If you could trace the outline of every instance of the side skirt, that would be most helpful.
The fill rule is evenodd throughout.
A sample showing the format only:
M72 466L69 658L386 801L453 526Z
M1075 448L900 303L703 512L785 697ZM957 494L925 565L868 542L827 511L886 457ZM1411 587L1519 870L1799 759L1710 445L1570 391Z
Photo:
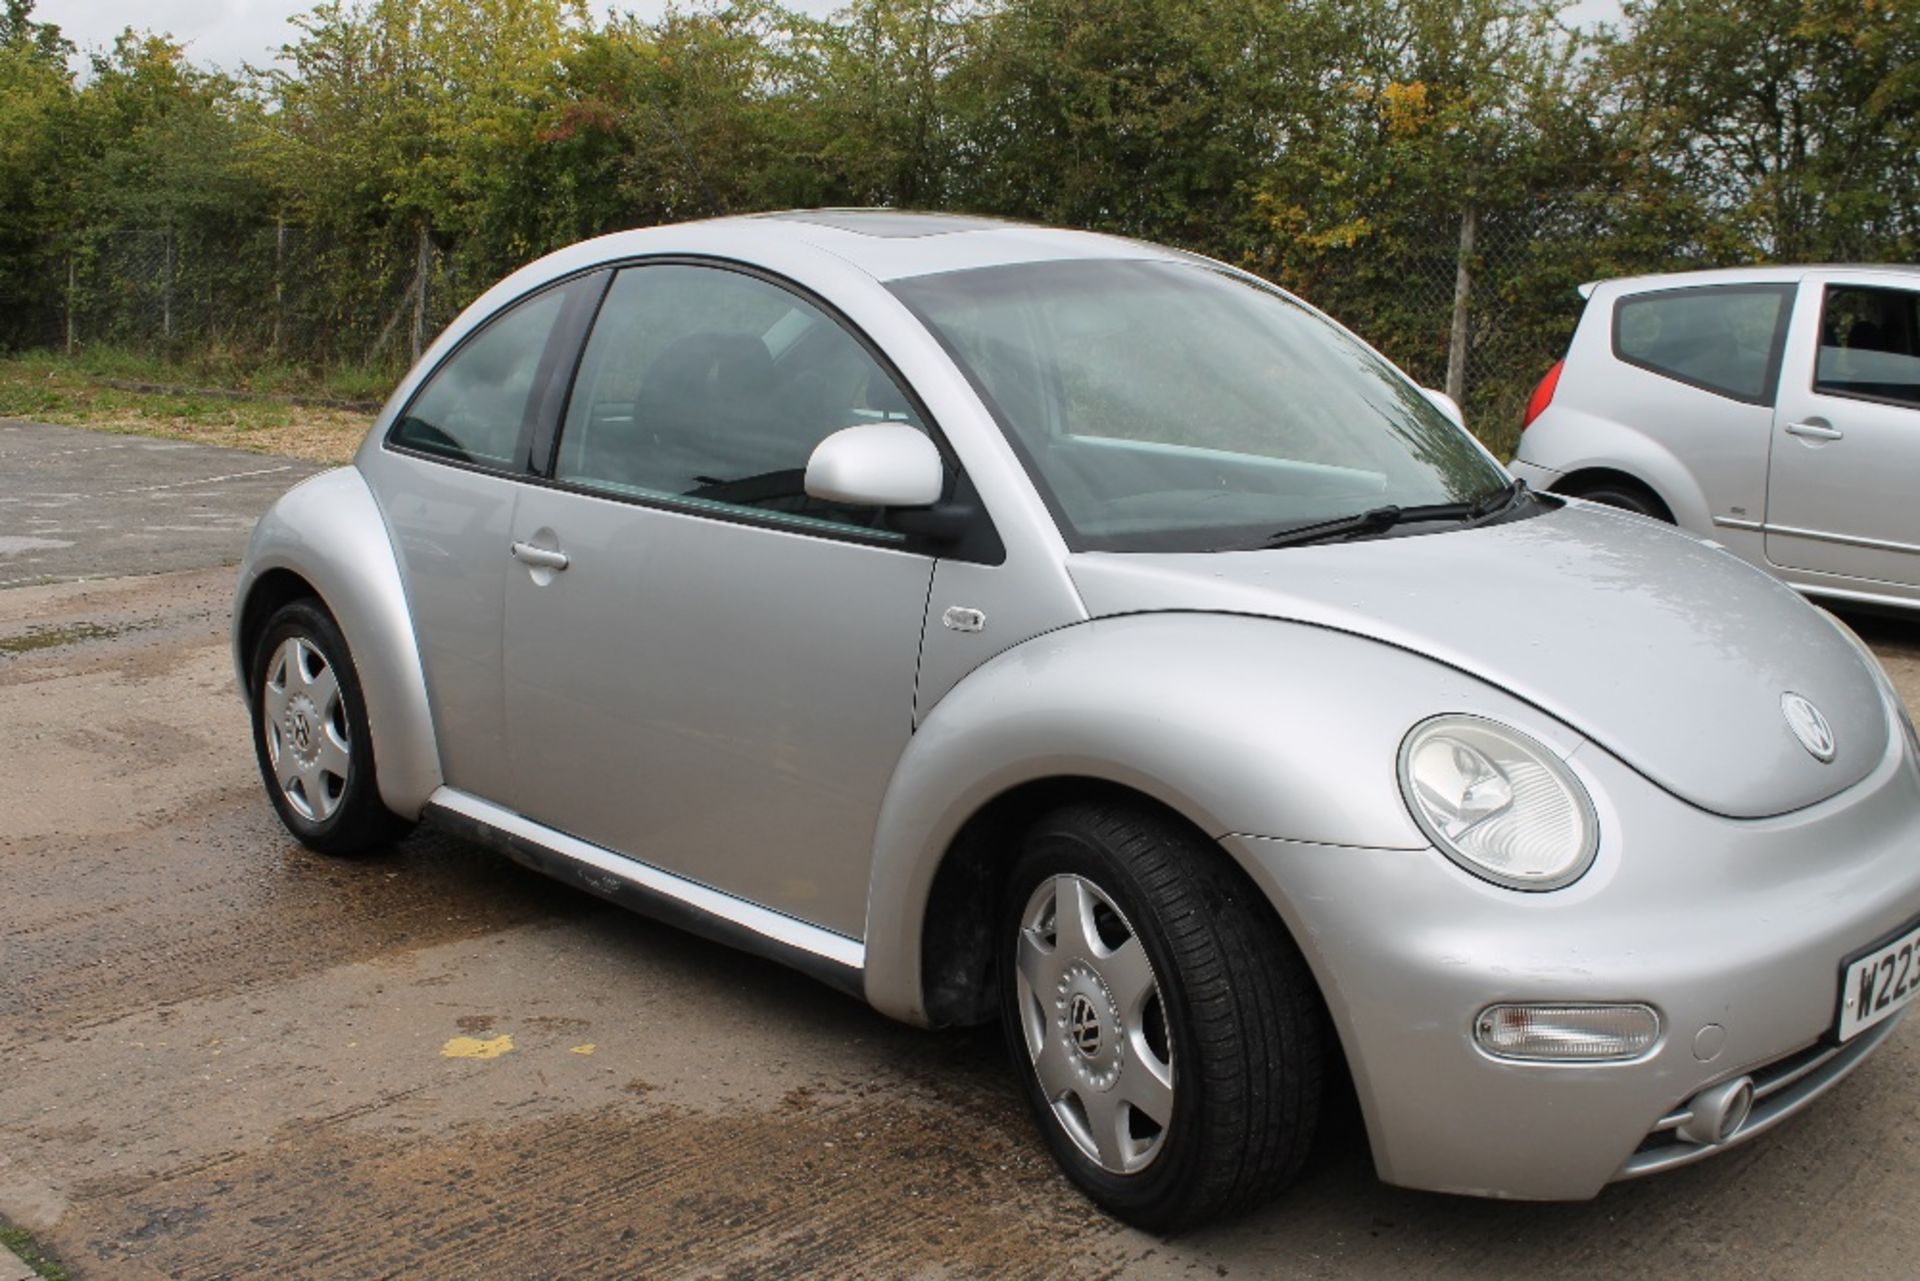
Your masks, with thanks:
M737 898L558 831L468 793L442 786L430 796L426 812L447 826L529 868L686 931L792 967L863 1002L865 948L861 942Z

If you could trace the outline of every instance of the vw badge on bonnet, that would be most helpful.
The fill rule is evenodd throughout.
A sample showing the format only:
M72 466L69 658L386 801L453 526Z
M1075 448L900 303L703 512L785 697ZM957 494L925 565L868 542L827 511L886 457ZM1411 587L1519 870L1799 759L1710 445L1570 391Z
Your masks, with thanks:
M1796 693L1788 692L1781 697L1782 713L1793 734L1808 752L1822 762L1830 762L1835 758L1836 746L1834 734L1823 714L1806 698Z

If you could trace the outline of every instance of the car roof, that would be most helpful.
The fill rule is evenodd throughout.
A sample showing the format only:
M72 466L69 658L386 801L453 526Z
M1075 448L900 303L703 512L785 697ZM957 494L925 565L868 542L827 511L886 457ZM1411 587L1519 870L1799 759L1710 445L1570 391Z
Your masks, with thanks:
M676 233L692 232L701 226L728 231L730 240L745 232L753 242L798 246L831 254L881 282L970 268L1077 259L1196 261L1195 255L1126 238L964 214L914 212L882 208L832 208L737 215L677 226ZM616 233L593 242L601 259L656 251L656 235L666 227Z
M1598 289L1605 288L1612 294L1636 289L1708 285L1718 283L1774 284L1795 282L1812 273L1838 272L1892 273L1920 277L1920 264L1883 264L1806 263L1754 265L1619 277L1585 283L1578 288L1582 297L1591 298Z

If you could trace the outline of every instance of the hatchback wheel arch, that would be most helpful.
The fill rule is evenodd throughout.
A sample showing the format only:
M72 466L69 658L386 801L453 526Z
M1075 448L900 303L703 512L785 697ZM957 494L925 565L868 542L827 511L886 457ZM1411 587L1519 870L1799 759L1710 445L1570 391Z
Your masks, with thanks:
M1604 469L1591 469L1571 474L1554 487L1555 492L1592 501L1671 524L1676 521L1669 505L1647 484L1625 473Z

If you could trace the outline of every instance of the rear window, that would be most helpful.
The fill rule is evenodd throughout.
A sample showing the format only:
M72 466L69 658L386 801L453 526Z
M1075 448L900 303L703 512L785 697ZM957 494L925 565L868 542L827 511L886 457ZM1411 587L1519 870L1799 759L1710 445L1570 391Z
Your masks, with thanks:
M1617 359L1685 384L1747 403L1771 404L1776 387L1787 320L1795 286L1789 285L1689 286L1621 297L1614 310L1613 345Z
M1822 393L1920 407L1920 293L1898 289L1837 285L1826 288L1814 389Z

